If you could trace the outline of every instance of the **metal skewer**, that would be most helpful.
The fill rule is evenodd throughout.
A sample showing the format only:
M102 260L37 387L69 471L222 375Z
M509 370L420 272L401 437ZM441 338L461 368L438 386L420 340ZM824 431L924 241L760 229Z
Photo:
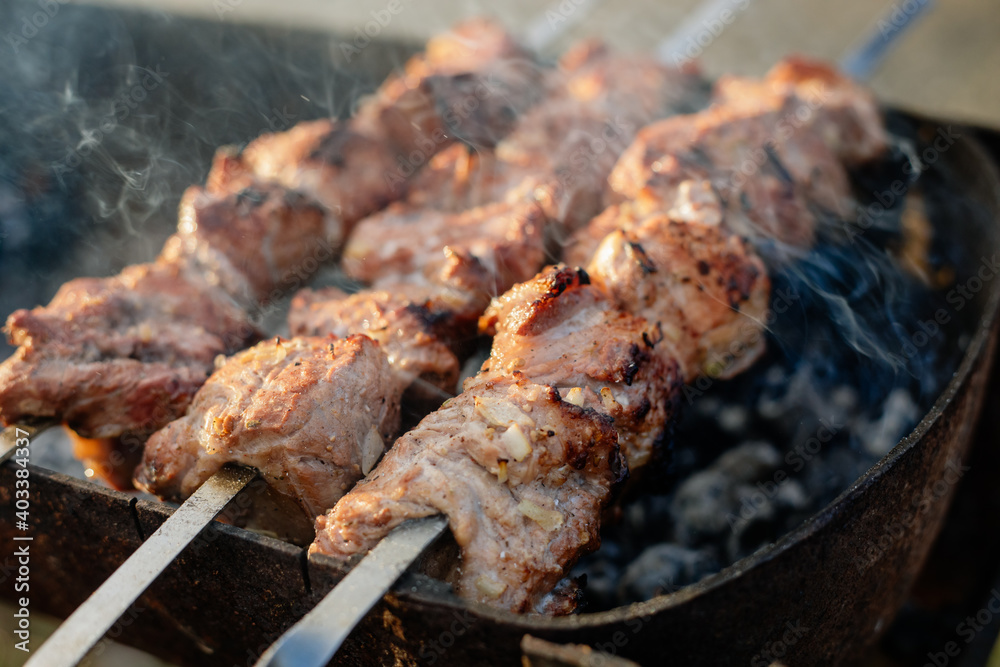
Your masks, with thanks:
M253 469L239 467L227 467L212 476L179 508L77 609L70 616L27 662L25 667L52 667L58 665L76 665L167 567L257 474Z
M353 568L319 604L281 636L258 660L256 667L297 667L309 665L326 665L357 624L383 596L406 570L444 531L448 524L444 516L436 516L403 522L369 552L357 566Z

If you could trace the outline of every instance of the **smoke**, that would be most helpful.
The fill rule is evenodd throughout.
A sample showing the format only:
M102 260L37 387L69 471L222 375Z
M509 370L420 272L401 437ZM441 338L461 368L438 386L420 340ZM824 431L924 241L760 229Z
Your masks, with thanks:
M262 133L287 129L299 121L347 114L358 97L374 89L386 74L415 50L415 46L387 44L360 54L348 65L337 47L342 37L179 18L160 13L125 11L60 3L55 0L16 0L0 4L0 106L0 312L47 302L61 283L79 275L111 275L126 265L153 259L176 223L176 209L184 188L204 181L214 151L223 144L244 145Z

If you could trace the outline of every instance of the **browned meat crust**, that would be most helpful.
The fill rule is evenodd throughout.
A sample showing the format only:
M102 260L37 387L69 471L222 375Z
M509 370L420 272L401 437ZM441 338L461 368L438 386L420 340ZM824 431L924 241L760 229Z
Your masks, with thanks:
M458 318L466 308L463 292L450 299L446 290L401 284L385 289L370 289L349 295L335 288L300 291L293 301L289 314L290 332L297 336L315 336L330 333L341 336L357 333L364 334L379 342L391 365L402 390L415 382L437 388L439 394L452 395L458 382L459 362L453 350L456 339L471 337L475 330L475 315Z
M609 178L611 202L630 200L638 216L659 212L685 222L725 226L736 233L759 239L776 238L794 246L807 247L812 243L821 212L844 216L854 208L844 162L869 159L883 150L886 142L879 115L869 93L826 67L792 59L779 66L762 82L728 78L720 82L714 106L697 114L671 118L646 127L622 155Z
M35 418L59 419L88 437L115 437L127 432L147 434L179 416L208 375L217 356L235 351L259 334L248 322L244 311L223 289L206 283L202 276L176 264L156 263L128 267L119 275L104 279L82 278L65 283L48 306L14 312L7 321L8 336L18 350L0 366L0 414L7 424Z
M330 506L375 465L399 424L399 404L391 370L379 346L366 336L358 335L345 339L312 337L267 340L226 360L198 392L185 416L150 437L136 478L137 486L167 499L184 500L225 463L236 463L255 467L273 489L296 500L306 515L314 516Z
M763 262L741 238L727 234L715 227L675 222L664 216L655 216L638 223L624 222L619 230L611 233L603 239L587 268L593 282L609 294L617 307L648 320L657 328L658 352L677 362L686 382L703 374L713 377L730 378L743 371L759 358L765 347L763 332L770 296L770 282Z
M665 425L674 418L674 405L682 379L671 354L655 349L662 336L661 326L618 309L599 285L591 285L586 272L562 268L547 270L533 280L520 284L493 302L479 323L486 332L495 333L491 354L474 383L515 375L529 378L534 382L555 387L565 400L610 416L630 468L641 467L654 455L663 438Z
M325 213L321 206L298 192L273 184L257 183L233 194L215 195L195 186L188 188L180 204L178 232L168 239L161 254L161 261L185 263L198 268L207 281L219 284L248 307L258 302L273 301L305 275L312 273L322 261L329 260L340 243L340 230L338 221Z

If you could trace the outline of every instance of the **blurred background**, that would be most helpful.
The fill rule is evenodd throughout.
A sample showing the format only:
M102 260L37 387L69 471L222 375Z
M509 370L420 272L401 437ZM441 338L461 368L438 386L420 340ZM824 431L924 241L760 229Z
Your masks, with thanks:
M891 36L906 17L926 9L869 82L882 102L931 116L1000 129L1000 4L986 0L918 0L840 0L725 0L629 1L571 0L493 4L471 0L294 0L112 0L91 4L50 0L2 0L0 12L0 314L46 302L62 281L80 275L108 275L131 263L151 259L175 223L175 209L183 188L204 179L212 153L222 144L244 144L263 132L286 129L302 119L349 114L353 103L432 35L469 16L492 15L552 59L576 39L598 36L623 51L659 52L669 61L696 61L711 78L726 73L758 75L788 53L801 53L836 62L876 35ZM871 664L908 664L900 655L921 655L914 636L937 632L946 637L960 619L919 615L922 603L949 598L946 575L908 609L918 620L892 632ZM162 662L110 643L91 665L144 667ZM20 665L26 656L11 647L11 609L0 604L0 667ZM996 635L996 626L979 638L978 650L951 664L983 664ZM975 496L967 507L960 496L953 514L993 511L996 498ZM35 619L33 640L40 643L55 621ZM35 462L83 475L71 460Z

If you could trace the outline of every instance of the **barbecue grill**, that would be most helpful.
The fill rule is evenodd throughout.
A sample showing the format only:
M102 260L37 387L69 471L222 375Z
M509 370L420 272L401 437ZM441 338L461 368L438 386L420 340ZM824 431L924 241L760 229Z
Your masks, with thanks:
M658 664L665 651L684 665L749 662L766 646L784 637L788 624L808 629L808 638L788 646L788 662L852 661L882 632L901 604L943 521L952 487L868 568L858 568L857 545L879 541L886 524L897 522L905 509L897 501L911 489L932 485L964 461L993 356L1000 288L992 284L975 295L960 328L949 332L954 346L965 344L961 365L941 396L912 433L832 504L775 544L682 591L615 610L563 618L519 617L469 605L452 596L443 584L419 574L409 574L365 620L337 656L338 664L518 664L526 634L560 644L586 644L647 664ZM181 664L250 664L285 628L311 608L345 574L338 563L273 538L216 523L198 539L109 634ZM108 490L93 484L37 468L32 470L33 597L45 611L61 617L71 612L171 514L168 505ZM957 273L973 274L980 254L1000 246L1000 176L969 127L933 168L941 177L933 186L972 206L973 214L947 217L963 254ZM14 467L0 468L0 540L8 544L15 531L9 512L13 510ZM899 113L916 139L933 139L940 123ZM252 491L234 500L233 517L248 505ZM406 53L408 46L386 46L386 53ZM775 591L790 592L777 601Z

